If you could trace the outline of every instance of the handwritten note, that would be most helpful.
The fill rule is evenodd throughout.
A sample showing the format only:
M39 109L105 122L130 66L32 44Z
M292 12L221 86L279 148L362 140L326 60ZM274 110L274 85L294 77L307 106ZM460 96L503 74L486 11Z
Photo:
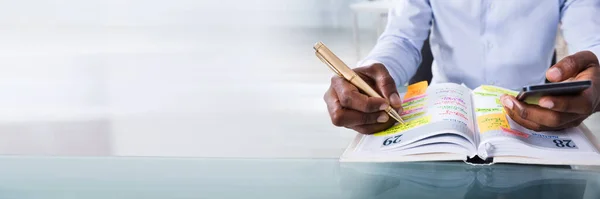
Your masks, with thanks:
M465 120L465 121L469 121L468 120L466 116L466 114L462 113L459 111L448 110L445 110L439 114L443 116L449 116L447 115L453 116L457 116Z
M404 99L408 99L425 94L427 89L428 85L427 81L422 81L417 83L409 85L407 88L407 91L404 97Z
M497 112L501 112L505 109L501 108L476 108L475 111L478 112L482 113Z
M424 107L416 107L412 109L404 109L402 113L400 114L401 116L406 115L407 115L418 112L422 112L424 111Z
M461 112L465 114L467 114L466 110L463 108L459 106L451 105L442 105L444 106L439 106L437 107L445 110L449 110Z
M474 92L475 95L487 97L498 97L499 95L495 93L491 93L479 92Z
M465 104L464 100L462 98L456 97L442 97L441 100L446 101L451 101L460 102L461 104Z
M498 87L494 86L484 85L480 87L482 88L482 89L488 92L496 93L501 94L505 94L515 96L517 96L518 93L514 91Z
M413 114L402 116L401 116L404 121L406 122L419 117L425 115L425 112L420 112L418 113Z
M477 117L477 121L479 128L479 132L483 134L489 131L495 130L499 130L503 127L506 128L510 128L508 121L506 118L505 114L501 113L495 113L493 114L488 114Z
M406 111L414 109L421 108L425 107L425 103L421 103L417 104L414 104L410 106L403 106L403 111Z
M412 129L416 127L424 125L429 123L431 119L431 116L425 116L411 121L409 121L403 124L398 124L388 129L378 133L372 134L375 136L384 136L401 132Z
M403 113L399 113L406 122L405 124L413 123L416 121L421 121L419 117L424 115L427 111L426 103L427 99L427 95L426 92L428 85L426 81L422 81L408 86L406 94L404 95L402 107L403 107ZM407 128L411 125L402 125ZM393 129L393 127L389 129Z
M471 92L463 87L457 85L456 87L450 86L442 88L438 87L431 87L429 93L429 99L431 104L429 109L431 113L433 119L437 121L440 120L452 121L460 123L469 126L468 124L471 124L470 120L471 116L470 101L469 102L470 96L466 95Z
M462 103L458 101L438 101L433 103L435 104L433 105L455 105L460 106L464 108L466 108L466 104L464 103Z
M500 102L499 98L502 94L512 95L513 96L517 96L518 92L498 87L486 85L481 86L481 88L486 92L473 92L474 95L488 97L498 97L496 100L496 104L498 105L502 105ZM525 102L528 104L538 105L540 97L538 96L533 96L525 99Z
M412 106L412 105L420 103L425 102L426 98L423 97L425 96L422 96L415 100L405 101L402 105L403 107ZM415 99L414 97L413 99Z
M465 94L461 92L454 89L448 88L441 88L435 91L436 96L437 95L441 95L456 96L461 97Z

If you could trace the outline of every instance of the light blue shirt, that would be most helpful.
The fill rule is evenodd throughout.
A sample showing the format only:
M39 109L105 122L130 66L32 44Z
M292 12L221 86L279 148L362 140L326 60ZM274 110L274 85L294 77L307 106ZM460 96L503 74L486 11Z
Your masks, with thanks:
M600 58L600 0L400 0L397 7L390 10L387 27L374 48L362 63L373 61L384 64L398 85L403 85L414 75L421 60L420 50L425 39L430 35L431 50L434 57L432 83L445 82L463 83L471 89L483 84L495 85L507 88L518 89L525 85L544 83L545 73L550 66L558 29L560 24L570 54L586 50L591 51Z

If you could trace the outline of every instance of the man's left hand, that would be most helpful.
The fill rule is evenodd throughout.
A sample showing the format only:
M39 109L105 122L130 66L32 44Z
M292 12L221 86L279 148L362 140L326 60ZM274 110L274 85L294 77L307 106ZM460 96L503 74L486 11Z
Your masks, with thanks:
M559 130L577 126L590 115L598 111L598 106L600 102L600 68L598 59L591 51L582 51L566 57L550 68L546 73L546 78L551 82L556 82L586 80L592 80L592 87L575 96L544 96L540 98L539 105L531 105L518 101L515 97L507 95L502 96L501 100L507 113L514 121L527 128L537 131L546 131Z

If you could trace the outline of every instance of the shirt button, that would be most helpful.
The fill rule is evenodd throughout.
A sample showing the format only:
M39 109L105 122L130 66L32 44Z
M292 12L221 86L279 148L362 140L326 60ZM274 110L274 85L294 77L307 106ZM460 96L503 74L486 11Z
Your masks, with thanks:
M493 48L493 46L492 42L488 41L486 43L488 49L491 48Z
M494 6L493 2L490 2L489 8L492 9L494 8Z

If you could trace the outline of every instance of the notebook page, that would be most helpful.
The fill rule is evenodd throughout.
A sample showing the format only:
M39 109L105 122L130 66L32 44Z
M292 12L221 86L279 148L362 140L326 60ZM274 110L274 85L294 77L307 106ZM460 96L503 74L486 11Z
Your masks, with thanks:
M406 123L397 125L387 130L371 135L364 136L358 145L357 151L386 151L393 150L426 138L442 134L449 134L446 136L456 136L461 138L464 142L455 144L463 145L474 152L476 149L473 134L474 125L472 119L470 91L468 88L455 84L447 83L449 84L436 84L427 88L424 93L417 93L411 92L410 86L407 93L403 98L403 106L404 110L401 114ZM456 142L455 139L450 139L436 138L443 142Z
M482 141L488 137L496 135L504 129L511 129L504 109L500 101L500 95L506 94L515 96L518 94L514 91L494 86L483 85L473 90L472 95L476 122L479 134Z
M452 83L441 83L432 85L428 91L428 93L431 97L430 112L428 113L432 115L434 121L452 121L466 126L472 134L469 136L473 138L474 126L473 116L472 113L471 90L467 87Z
M473 95L475 114L478 130L480 134L481 142L478 152L482 157L491 157L499 155L505 155L538 157L538 158L555 156L560 153L585 152L595 153L596 150L592 146L579 128L572 128L559 131L545 132L538 132L527 129L515 122L507 116L503 107L500 101L500 95L505 94L516 96L517 92L498 87L484 85L477 88L473 91Z
M491 156L522 156L543 159L554 159L558 158L564 161L570 160L580 162L579 160L585 160L591 158L600 158L597 151L589 141L579 127L565 129L558 131L553 131L537 132L521 126L508 117L509 124L512 128L509 130L503 130L503 133L490 138L481 143L488 146L486 152Z

